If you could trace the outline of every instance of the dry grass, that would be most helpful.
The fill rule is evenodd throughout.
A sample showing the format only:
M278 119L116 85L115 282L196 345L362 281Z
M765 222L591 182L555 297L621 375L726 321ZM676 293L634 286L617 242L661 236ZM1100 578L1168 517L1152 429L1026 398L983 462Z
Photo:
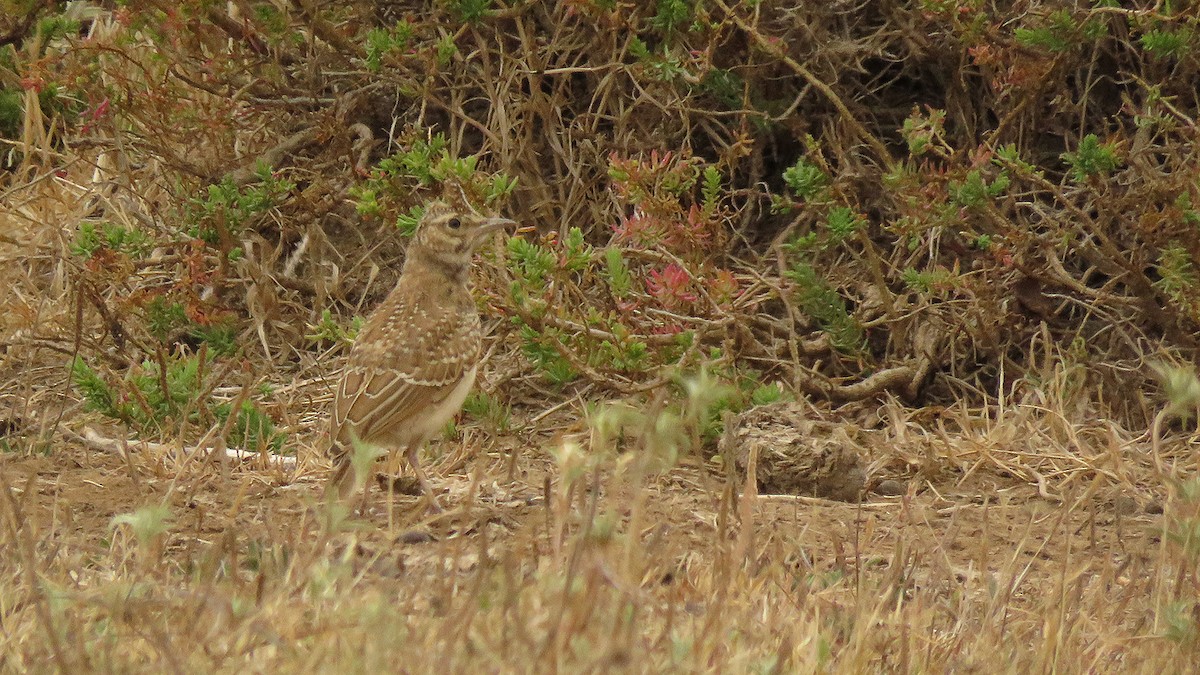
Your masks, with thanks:
M1184 671L1194 662L1195 557L1162 533L1197 526L1197 501L1158 494L1145 439L1127 439L1109 425L1066 428L1084 444L1073 451L1045 434L1045 415L1016 408L1012 417L963 432L926 432L891 411L874 453L881 475L901 475L896 466L919 466L907 497L873 497L858 505L742 492L713 467L691 463L640 478L639 457L606 458L601 451L551 460L554 441L544 434L488 441L462 473L442 476L455 508L440 518L424 519L412 499L374 496L373 509L361 519L347 520L317 503L321 468L289 472L243 464L227 475L201 458L186 464L133 451L125 458L58 443L50 456L20 452L4 457L0 574L0 617L6 670L331 671L494 672L565 671L860 672L864 670L1013 672ZM997 469L1046 474L1063 493L1046 500L1027 479ZM1169 462L1181 470L1195 470L1187 447L1173 443ZM509 451L520 451L514 481L506 478ZM145 520L117 525L130 512ZM139 508L165 506L158 516Z

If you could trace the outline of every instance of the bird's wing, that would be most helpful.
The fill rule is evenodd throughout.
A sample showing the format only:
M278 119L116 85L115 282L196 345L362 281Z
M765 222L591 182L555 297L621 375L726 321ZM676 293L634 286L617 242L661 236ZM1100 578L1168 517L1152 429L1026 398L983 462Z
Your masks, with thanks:
M407 421L411 422L423 410L440 402L458 385L463 373L445 381L434 383L427 379L416 379L398 371L367 369L356 367L346 369L335 399L334 422L338 431L334 437L343 443L350 442L353 437L368 441Z
M366 441L390 434L391 430L412 422L424 410L439 403L449 395L476 363L479 355L479 320L473 313L465 318L452 312L429 314L433 310L415 304L395 303L372 318L356 342L336 393L331 420L331 434L335 445L347 446L356 438ZM420 330L413 330L417 318L424 327Z

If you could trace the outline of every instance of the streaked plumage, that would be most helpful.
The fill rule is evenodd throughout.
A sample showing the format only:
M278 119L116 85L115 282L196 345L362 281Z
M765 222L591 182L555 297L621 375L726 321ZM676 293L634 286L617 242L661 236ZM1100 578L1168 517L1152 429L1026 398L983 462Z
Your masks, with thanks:
M351 459L355 438L364 443L403 451L414 470L424 492L436 508L436 500L418 461L418 451L431 436L439 432L461 407L475 380L480 354L481 323L469 289L469 269L475 249L497 231L513 221L485 216L437 202L429 205L406 254L405 266L395 288L366 322L352 349L333 402L330 430L334 470L326 491L347 498L355 485Z

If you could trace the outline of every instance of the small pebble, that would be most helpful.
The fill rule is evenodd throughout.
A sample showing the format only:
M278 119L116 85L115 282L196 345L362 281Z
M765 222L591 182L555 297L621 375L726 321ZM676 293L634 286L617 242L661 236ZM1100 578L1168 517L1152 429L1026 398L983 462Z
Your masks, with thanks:
M428 543L434 541L433 537L429 532L424 530L415 529L404 532L398 537L398 541L403 544L415 544Z

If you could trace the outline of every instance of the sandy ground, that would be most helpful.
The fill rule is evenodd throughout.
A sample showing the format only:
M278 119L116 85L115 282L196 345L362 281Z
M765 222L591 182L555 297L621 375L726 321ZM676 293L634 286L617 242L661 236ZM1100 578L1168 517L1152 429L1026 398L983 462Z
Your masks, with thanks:
M1040 583L1059 575L1081 558L1108 560L1129 570L1147 562L1159 542L1161 507L1109 490L1065 505L1040 497L1035 485L983 471L964 480L948 475L938 482L912 480L909 495L892 497L870 494L859 504L784 495L759 495L753 505L755 547L768 556L783 555L800 568L823 573L887 566L900 562L914 571L949 570L963 583L1005 569L1020 567L1023 582L1014 594L1035 593ZM113 517L165 501L173 515L164 553L184 568L204 549L231 535L245 540L318 537L323 468L295 470L256 467L257 460L234 462L224 478L219 468L195 459L191 470L176 473L163 458L156 462L134 450L128 458L71 443L44 455L5 454L0 465L34 531L98 544L112 534ZM447 512L432 516L416 498L397 494L391 499L375 485L364 507L354 513L353 541L367 577L405 571L415 591L428 587L420 579L439 575L450 542L457 551L475 551L482 545L504 547L504 540L546 542L546 481L555 479L555 466L546 452L510 442L472 461L464 472L444 474L432 466ZM710 548L718 533L724 482L713 470L689 461L648 481L644 538L648 546L674 551L681 564ZM509 448L518 449L514 479L508 481Z

